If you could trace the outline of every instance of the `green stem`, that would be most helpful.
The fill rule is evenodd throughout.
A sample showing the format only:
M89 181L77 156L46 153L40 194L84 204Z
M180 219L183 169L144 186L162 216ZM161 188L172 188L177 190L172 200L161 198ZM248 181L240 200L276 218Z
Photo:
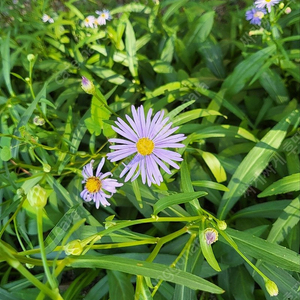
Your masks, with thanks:
M96 92L95 94L93 94L105 107L106 108L114 115L118 117L120 116L112 110L112 109L98 96Z
M108 229L101 231L98 233L86 239L92 240L91 239L101 236L100 237L100 238L110 233L123 228L135 225L143 224L148 223L169 222L191 222L200 220L203 216L180 217L160 217L156 216L156 217L142 219L129 221L125 221L108 228ZM81 241L84 243L85 241L86 240Z
M47 278L49 282L51 287L53 290L57 289L56 283L55 282L52 276L48 265L45 249L44 245L43 232L43 224L42 226L43 221L42 208L38 208L36 209L37 215L37 220L38 238L40 247L40 251L42 259L44 270Z

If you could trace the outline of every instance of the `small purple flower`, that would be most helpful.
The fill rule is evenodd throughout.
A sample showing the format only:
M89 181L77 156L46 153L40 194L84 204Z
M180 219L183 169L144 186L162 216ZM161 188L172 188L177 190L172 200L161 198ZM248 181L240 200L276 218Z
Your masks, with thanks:
M180 148L185 146L179 142L187 138L182 134L171 135L180 127L171 128L172 124L170 121L167 125L169 118L164 118L164 111L157 112L152 119L152 110L150 108L145 118L143 105L136 109L132 105L132 113L133 119L126 114L126 118L130 126L120 118L115 122L118 127L111 126L115 131L126 139L113 138L108 141L116 144L109 147L115 151L107 154L108 159L113 162L118 161L135 154L132 160L125 167L119 176L122 177L128 172L124 182L129 180L133 181L141 174L142 181L145 185L146 181L150 187L152 183L159 185L163 180L159 167L161 167L166 173L171 174L171 172L165 163L179 170L179 166L173 161L182 161L181 154L163 148Z
M116 179L105 178L112 175L112 172L100 173L105 161L105 158L102 158L97 168L96 176L93 175L93 166L94 160L91 160L91 162L83 167L82 176L83 174L84 180L81 182L86 184L85 185L84 189L80 194L84 201L89 202L93 200L96 205L97 210L101 203L104 207L106 206L110 206L110 203L105 198L111 198L114 193L116 193L116 187L119 187L123 185L122 183L118 183ZM111 194L107 194L107 192Z
M267 7L268 12L270 13L271 11L271 7L275 5L276 4L277 4L282 0L256 0L255 2L255 6L259 9L261 9L265 7Z
M213 228L207 228L207 230L206 228L204 232L205 238L205 240L208 245L210 245L217 241L218 239L218 232Z
M252 8L246 12L246 20L250 21L250 23L255 25L259 25L261 24L261 20L264 16L266 14L266 10L264 8L260 9L256 8Z

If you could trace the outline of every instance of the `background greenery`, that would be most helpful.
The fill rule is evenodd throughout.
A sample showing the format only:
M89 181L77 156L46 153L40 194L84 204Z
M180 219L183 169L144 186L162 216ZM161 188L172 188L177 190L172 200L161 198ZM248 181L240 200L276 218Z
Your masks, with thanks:
M263 24L268 32L254 32L260 28L245 21L245 12L254 1L72 1L1 1L0 146L0 217L1 227L0 260L0 299L59 299L56 286L64 299L177 299L237 299L249 300L272 299L266 291L264 279L253 267L277 284L280 293L274 299L299 299L300 273L299 243L300 190L299 71L300 4L293 0L289 4L293 11ZM180 126L178 132L186 134L185 148L179 150L184 159L179 170L173 170L172 175L164 174L164 183L150 188L138 180L121 187L111 200L111 207L97 209L80 199L82 167L92 159L98 161L109 152L107 139L115 135L110 126L115 118L96 98L84 93L80 86L83 75L94 82L100 96L104 95L110 108L121 116L130 113L130 105L152 107L155 111L166 110L175 126ZM45 188L49 197L40 219L26 199L29 189L38 183ZM94 29L82 27L84 17L104 8L110 9L113 19L104 26ZM207 248L201 242L201 234L206 227L215 227L219 232L219 241ZM80 255L67 256L63 249L66 244L77 239L85 251ZM50 276L43 266L38 228L42 228ZM118 175L123 167L107 162L104 169ZM45 12L55 19L54 24L44 23L40 19ZM32 120L37 116L45 120L45 125L37 126ZM219 220L226 220L227 230L220 230ZM33 54L35 58L29 62L27 54Z

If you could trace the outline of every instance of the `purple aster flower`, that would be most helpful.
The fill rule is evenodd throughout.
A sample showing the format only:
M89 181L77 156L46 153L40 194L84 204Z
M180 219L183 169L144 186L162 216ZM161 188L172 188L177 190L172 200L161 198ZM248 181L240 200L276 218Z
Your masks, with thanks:
M246 20L250 21L250 23L255 25L259 25L261 24L261 20L264 16L266 14L266 10L264 8L260 9L256 8L252 8L246 12Z
M159 185L163 180L159 167L169 174L171 174L171 172L165 163L179 170L179 166L173 161L183 161L180 154L164 148L180 148L185 146L179 142L187 138L182 134L171 135L180 127L171 128L172 124L170 121L167 125L169 118L164 116L164 111L157 112L152 118L152 109L150 109L145 117L143 105L136 109L132 105L132 113L133 119L126 114L126 118L130 125L127 124L120 118L115 122L118 127L111 126L115 131L126 139L113 138L108 141L116 144L109 147L115 151L107 154L108 159L113 162L118 161L135 154L133 158L120 174L121 178L128 172L124 182L129 180L133 181L141 174L142 181L145 185L146 181L150 187L152 183Z
M218 240L218 232L213 228L206 228L204 231L205 240L208 245L210 245Z
M282 0L256 0L255 2L255 6L260 9L265 8L263 7L267 7L268 12L270 13L271 11L271 7L275 5L276 4L277 4Z
M84 189L80 194L84 201L89 202L92 200L95 202L97 210L101 204L104 206L110 206L110 203L105 198L111 198L114 193L116 193L116 187L119 187L123 185L122 183L118 183L116 179L105 178L112 175L112 172L100 173L105 161L105 158L102 158L97 168L96 176L93 175L93 167L94 159L89 163L83 167L82 176L83 174L84 180L81 182L86 184L85 185Z

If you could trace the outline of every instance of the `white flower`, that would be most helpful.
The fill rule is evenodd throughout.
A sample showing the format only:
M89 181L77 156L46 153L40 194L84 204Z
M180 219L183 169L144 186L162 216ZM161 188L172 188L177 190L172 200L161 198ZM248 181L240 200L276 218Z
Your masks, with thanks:
M95 28L98 26L95 23L95 17L91 15L87 16L83 22L84 26L87 27Z
M45 14L42 16L42 20L45 24L45 22L54 23L53 17L52 19L49 15Z
M108 10L104 10L102 11L96 11L96 14L100 15L99 16L96 20L97 25L105 25L107 20L111 20L112 18L109 11Z

